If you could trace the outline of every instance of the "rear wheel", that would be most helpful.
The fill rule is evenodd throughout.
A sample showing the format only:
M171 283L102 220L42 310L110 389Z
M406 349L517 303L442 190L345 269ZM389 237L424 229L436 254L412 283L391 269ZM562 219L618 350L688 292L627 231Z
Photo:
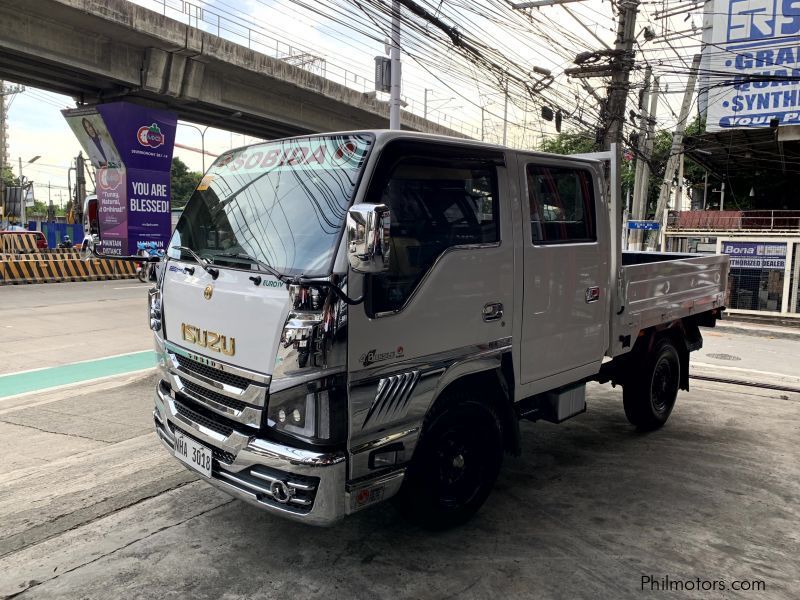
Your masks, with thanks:
M471 400L444 402L442 409L435 410L428 418L401 490L396 497L396 503L401 511L419 524L429 529L446 529L466 522L481 506L488 496L500 471L504 450L501 423L494 409L487 404Z
M631 374L623 389L623 402L626 416L631 423L641 430L654 430L664 425L669 417L676 401L681 379L681 362L679 352L670 338L662 338L655 343L653 350L640 361L630 366L637 371Z

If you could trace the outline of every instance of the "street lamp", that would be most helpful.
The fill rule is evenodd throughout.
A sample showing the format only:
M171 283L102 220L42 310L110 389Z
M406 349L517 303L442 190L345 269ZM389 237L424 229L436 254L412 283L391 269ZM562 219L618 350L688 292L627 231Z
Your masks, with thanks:
M191 127L195 129L200 133L201 137L201 145L202 165L202 169L204 175L205 173L205 152L204 137L206 133L210 126L206 126L206 127L202 129L198 126L189 123L179 122L178 125L181 125Z
M26 217L25 213L26 203L23 172L23 165L22 158L19 156L19 180L21 197L20 198L20 220L24 228L25 226ZM26 165L33 163L39 159L42 155L36 155L27 161Z

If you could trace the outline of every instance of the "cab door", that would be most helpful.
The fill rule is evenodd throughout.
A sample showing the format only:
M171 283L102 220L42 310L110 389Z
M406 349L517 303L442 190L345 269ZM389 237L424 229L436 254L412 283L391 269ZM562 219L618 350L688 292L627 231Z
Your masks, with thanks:
M520 367L522 383L542 382L541 389L527 390L532 393L569 383L596 371L605 352L609 294L609 265L608 214L605 205L598 201L602 198L597 170L592 162L520 156L519 162L523 240L523 304L520 349Z

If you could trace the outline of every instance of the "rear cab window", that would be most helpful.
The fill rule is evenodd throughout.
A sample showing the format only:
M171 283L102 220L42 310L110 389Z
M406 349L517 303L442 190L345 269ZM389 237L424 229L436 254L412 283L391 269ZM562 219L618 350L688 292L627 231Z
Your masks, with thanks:
M581 167L542 165L533 163L526 166L527 187L531 221L531 242L536 245L567 243L588 243L597 241L594 189L594 183L590 170Z

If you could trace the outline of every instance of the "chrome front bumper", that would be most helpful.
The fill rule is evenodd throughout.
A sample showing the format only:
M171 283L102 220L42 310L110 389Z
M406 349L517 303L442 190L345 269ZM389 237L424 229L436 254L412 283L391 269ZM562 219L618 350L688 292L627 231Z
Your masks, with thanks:
M197 472L198 477L236 497L282 517L315 525L330 525L341 519L349 511L347 505L350 494L346 492L346 460L344 452L322 453L287 446L233 430L229 432L210 428L199 419L193 419L191 412L178 405L171 391L165 390L160 382L156 387L154 418L156 431L162 443L174 455L174 432L176 428L212 449L214 457L211 479Z

